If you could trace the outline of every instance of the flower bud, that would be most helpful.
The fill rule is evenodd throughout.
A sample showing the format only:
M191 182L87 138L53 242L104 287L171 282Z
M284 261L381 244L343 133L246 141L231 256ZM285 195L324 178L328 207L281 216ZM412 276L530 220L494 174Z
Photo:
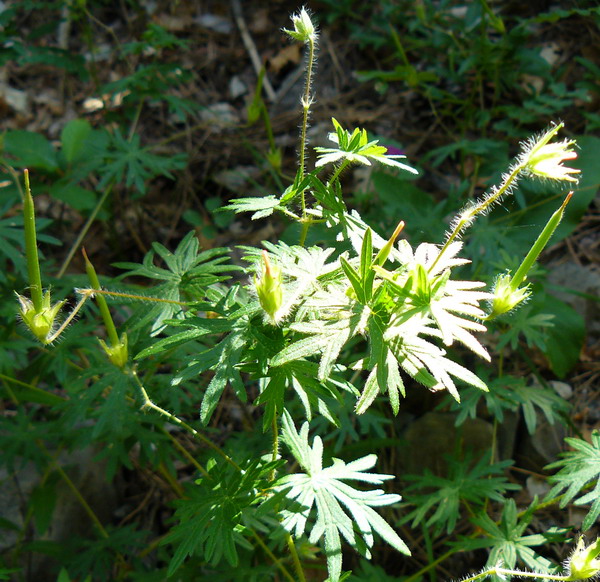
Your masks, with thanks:
M563 161L575 159L578 154L570 147L575 144L575 140L565 140L555 143L548 143L553 138L564 125L561 123L551 128L536 141L529 144L522 155L521 160L525 165L526 171L539 177L544 178L574 182L578 182L578 178L570 175L580 173L579 169L566 167L562 165Z
M51 301L50 291L47 291L43 296L41 309L36 310L33 301L26 297L16 294L20 305L19 311L23 321L34 335L41 343L46 344L50 343L49 338L55 328L56 319L60 310L64 304L65 300L58 302L52 306Z
M374 264L379 266L383 266L389 255L397 238L399 236L405 225L404 221L400 221L396 227L392 235L375 257Z
M567 580L572 581L588 579L597 576L600 572L600 560L597 558L600 553L600 538L585 548L583 537L580 537L578 541L577 546L574 552L567 562L567 566L569 574Z
M298 14L292 15L291 19L294 26L294 31L285 29L283 31L295 40L303 43L314 42L317 40L318 33L306 9L303 7Z
M103 349L112 363L119 368L123 368L126 364L128 360L128 345L127 336L124 332L119 341L116 345L109 346L101 338L99 341Z
M263 250L262 255L262 273L259 281L255 276L254 281L258 297L261 305L264 310L270 317L275 322L276 315L282 304L283 293L282 288L282 273L280 268L271 264L267 252Z
M513 278L510 272L498 276L494 285L493 296L491 303L491 312L486 319L491 319L507 313L514 309L518 305L529 297L530 293L528 285L522 288L514 288L513 283Z

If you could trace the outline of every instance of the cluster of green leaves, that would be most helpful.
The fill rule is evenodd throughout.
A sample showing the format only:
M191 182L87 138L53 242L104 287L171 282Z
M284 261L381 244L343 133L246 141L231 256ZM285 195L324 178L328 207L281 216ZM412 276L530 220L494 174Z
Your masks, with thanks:
M389 67L360 71L359 75L366 82L374 82L379 91L386 92L389 87L400 84L410 87L428 100L437 119L453 128L459 123L457 134L464 135L467 130L484 127L491 121L495 128L512 135L519 134L523 127L543 117L557 116L580 100L589 101L599 90L584 79L569 85L564 81L564 68L545 56L536 31L543 25L556 25L568 19L580 19L596 26L600 14L594 2L582 2L579 6L542 13L516 9L512 6L492 6L486 1L471 3L463 7L449 0L439 2L425 1L416 5L408 1L394 2L385 0L374 7L367 7L356 0L340 2L326 0L323 12L328 21L348 28L351 36L363 47L369 47L384 58ZM580 55L577 63L592 75L594 64Z

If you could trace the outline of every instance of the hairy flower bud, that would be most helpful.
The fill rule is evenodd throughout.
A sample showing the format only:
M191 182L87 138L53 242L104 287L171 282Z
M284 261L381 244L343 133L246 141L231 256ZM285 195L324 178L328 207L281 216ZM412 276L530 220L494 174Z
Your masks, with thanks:
M493 291L493 297L491 301L491 312L486 319L491 319L500 316L509 312L529 297L530 293L528 285L522 288L515 289L513 285L513 279L510 272L498 276L495 283Z
M283 293L282 288L282 273L280 268L271 264L268 255L267 251L262 251L262 271L260 279L254 278L255 286L260 303L265 312L269 315L272 320L275 321L276 315L282 304Z
M294 26L294 30L290 30L284 29L284 32L294 39L302 43L315 42L318 35L317 30L312 21L306 9L303 7L298 14L293 14L291 18Z
M578 154L570 147L575 144L575 140L563 140L562 142L548 143L553 138L564 125L561 123L552 127L538 139L527 144L524 151L521 156L521 160L525 165L526 171L538 177L564 181L578 182L578 178L570 175L580 173L579 169L562 166L563 161L575 159Z
M43 296L41 309L36 309L33 302L28 298L16 293L20 306L19 312L23 321L38 340L44 344L51 343L50 338L54 329L57 316L65 301L61 301L51 306L51 300L50 291L47 291Z
M124 332L119 341L116 345L110 346L100 338L99 341L103 349L112 363L119 368L123 368L128 360L128 343L127 336Z
M585 546L583 537L580 537L575 550L567 563L567 567L569 574L567 580L572 581L588 579L597 576L600 572L600 560L597 559L600 552L600 538L593 543L586 547Z

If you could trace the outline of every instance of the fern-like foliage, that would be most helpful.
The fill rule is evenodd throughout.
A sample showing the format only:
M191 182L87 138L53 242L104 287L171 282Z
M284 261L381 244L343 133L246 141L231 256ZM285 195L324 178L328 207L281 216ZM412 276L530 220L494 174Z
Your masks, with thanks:
M549 479L555 484L548 494L548 498L563 494L560 504L561 509L572 501L577 505L592 504L582 524L582 529L587 531L596 521L600 513L600 431L594 431L591 436L591 443L577 438L566 438L565 442L574 450L563 453L563 458L547 466L546 469L561 469ZM593 488L587 492L588 486Z
M308 440L308 423L304 423L299 433L296 429L290 415L285 410L282 421L282 438L304 472L288 475L278 481L277 490L284 491L288 500L301 506L300 510L283 510L283 526L299 538L309 529L309 541L314 544L323 537L328 566L329 578L332 582L339 580L342 566L341 541L342 537L353 547L365 556L370 557L369 548L373 546L375 532L401 553L411 555L408 547L391 527L373 508L396 503L401 499L399 495L384 493L381 489L361 491L344 482L350 480L378 485L393 476L365 472L374 466L377 457L373 454L349 463L336 458L329 467L323 467L323 444L320 437L316 436L311 447ZM314 523L311 518L316 512Z

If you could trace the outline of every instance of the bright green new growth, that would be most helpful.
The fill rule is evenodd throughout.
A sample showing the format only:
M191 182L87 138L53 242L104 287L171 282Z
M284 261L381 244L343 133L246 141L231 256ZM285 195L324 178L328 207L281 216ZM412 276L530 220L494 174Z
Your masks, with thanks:
M36 308L34 302L26 297L16 294L20 305L19 313L23 321L32 333L41 343L46 344L52 343L56 337L55 333L57 327L56 320L65 300L56 303L52 306L50 292L48 289L43 295L40 308Z
M24 173L25 190L23 196L23 208L25 239L25 247L29 280L29 285L33 306L37 313L43 309L43 301L42 296L43 290L39 262L35 221L35 209L29 181L29 172L25 168Z
M578 541L577 546L567 563L568 575L568 581L583 580L595 577L600 573L600 559L597 558L600 554L600 538L586 547L582 536Z
M256 290L261 306L265 311L273 323L277 323L277 314L282 305L283 294L282 283L282 273L280 268L275 265L271 265L267 251L263 251L262 256L262 269L260 278L254 277L254 282Z
M65 302L64 300L52 305L50 290L43 292L37 246L34 203L30 187L28 170L24 170L25 190L23 196L23 207L25 242L25 247L31 299L16 293L20 306L20 315L23 321L38 340L44 344L52 343L56 337L54 333L57 327L56 320L61 309Z
M538 237L520 266L513 276L508 273L500 275L496 281L493 292L493 298L491 302L491 312L486 319L492 319L510 311L530 296L529 285L521 287L527 275L543 250L547 245L552 235L562 220L565 209L574 192L570 192L559 209L555 211Z
M118 334L107 304L106 300L100 293L95 296L103 320L106 328L110 344L108 344L100 338L99 340L100 344L112 363L118 367L123 368L128 360L127 336L124 332L120 339ZM82 250L86 267L86 272L90 281L92 289L99 290L101 289L100 283L94 267L89 260L84 248Z

